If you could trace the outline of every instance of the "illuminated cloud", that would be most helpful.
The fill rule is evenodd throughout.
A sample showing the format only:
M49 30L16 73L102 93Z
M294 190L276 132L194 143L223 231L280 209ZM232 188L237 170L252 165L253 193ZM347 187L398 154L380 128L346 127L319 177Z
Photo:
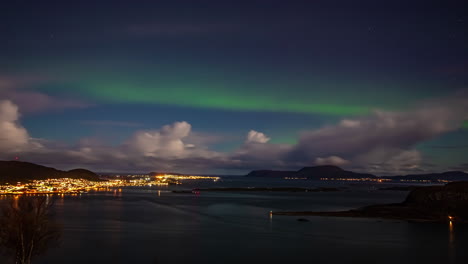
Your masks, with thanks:
M323 158L319 157L315 159L315 165L328 165L341 166L349 164L349 161L344 159L337 156L328 156L330 157Z
M259 131L251 130L247 133L245 142L233 151L227 152L214 151L209 146L219 140L219 136L203 133L192 132L192 126L187 122L181 121L153 130L139 130L121 144L111 146L105 145L96 140L84 139L74 146L62 146L53 142L31 139L25 128L18 124L18 107L9 101L0 101L0 117L1 147L4 152L19 153L29 160L51 165L57 164L73 167L80 166L100 170L133 170L151 170L156 169L190 171L206 171L224 169L230 170L273 169L296 169L303 166L320 165L335 165L378 174L404 174L423 170L424 156L415 146L443 134L460 128L466 117L465 107L466 99L460 98L436 103L426 103L405 112L375 111L372 115L341 120L337 124L303 132L296 144L280 144L270 143L270 137Z
M159 130L151 131L142 131L136 132L133 136L127 143L128 148L145 156L181 158L187 156L187 148L193 148L193 145L187 146L183 141L190 133L191 129L191 125L184 121L182 122L176 122L171 125L166 125Z
M466 108L468 101L466 97L442 99L438 101L424 103L414 109L403 112L375 111L372 115L358 118L341 120L338 124L304 132L288 158L290 160L301 160L305 162L312 160L318 161L316 157L331 156L337 156L350 161L350 165L361 166L367 170L381 173L388 172L401 172L419 168L422 158L421 153L414 149L417 144L433 139L445 133L459 129L466 118Z
M0 151L4 153L13 153L28 149L35 145L36 148L40 146L36 144L33 144L27 131L27 130L18 123L19 116L18 107L10 101L6 100L0 100Z
M246 143L266 143L271 139L264 134L265 133L258 132L254 130L250 130L247 135Z

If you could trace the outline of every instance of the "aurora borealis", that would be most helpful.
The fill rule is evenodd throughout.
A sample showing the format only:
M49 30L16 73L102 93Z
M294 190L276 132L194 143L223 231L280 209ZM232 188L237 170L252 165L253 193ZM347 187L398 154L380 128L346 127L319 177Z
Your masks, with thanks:
M122 1L82 1L78 2L20 1L6 4L0 22L3 41L0 45L0 99L3 103L1 116L3 137L2 159L20 156L26 160L60 167L81 166L99 170L143 171L153 169L235 174L253 169L274 168L287 169L316 164L316 160L333 162L338 156L344 165L356 170L386 174L455 169L468 170L465 153L468 136L467 110L468 62L467 5L462 1L394 1L390 3L335 1L137 1L130 3ZM250 130L256 132L255 141L246 138Z

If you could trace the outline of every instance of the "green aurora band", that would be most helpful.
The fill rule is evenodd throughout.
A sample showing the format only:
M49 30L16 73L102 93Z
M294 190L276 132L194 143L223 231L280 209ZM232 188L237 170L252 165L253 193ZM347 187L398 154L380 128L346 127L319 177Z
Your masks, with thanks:
M407 86L415 86L411 81L404 84L392 83L380 84L376 81L366 81L350 77L321 75L293 79L282 76L260 75L257 79L244 72L240 72L236 74L213 70L182 67L170 67L163 69L161 67L142 69L121 68L98 64L86 68L80 64L58 68L56 64L48 68L52 71L44 75L61 76L61 80L42 85L41 89L51 93L75 94L79 97L103 103L128 104L157 104L174 106L241 111L277 112L345 116L365 115L371 113L373 109L394 110L403 110L414 102L421 99L421 94L410 94L401 92ZM424 96L431 97L429 92Z
M134 85L109 84L101 83L103 84L87 85L87 94L97 99L118 103L135 103L160 104L230 110L251 111L289 112L298 113L315 113L335 115L356 115L365 114L370 111L369 107L334 104L306 102L301 102L297 100L285 98L281 99L266 95L243 95L225 92L215 92L209 89L187 89L180 87L172 87L164 90L133 86Z

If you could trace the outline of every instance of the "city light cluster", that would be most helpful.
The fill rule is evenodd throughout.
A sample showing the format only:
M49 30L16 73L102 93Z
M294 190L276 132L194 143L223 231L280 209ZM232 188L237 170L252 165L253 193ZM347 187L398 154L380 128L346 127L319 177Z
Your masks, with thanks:
M91 181L82 179L63 178L59 179L34 180L26 183L21 183L0 185L0 194L42 194L65 193L84 193L93 190L108 190L109 188L113 188L129 186L143 186L164 185L168 185L169 182L156 179L151 180L145 179L119 180Z
M181 175L177 175L168 174L164 175L156 176L156 179L162 182L171 181L190 180L210 180L215 182L219 180L220 178L221 177L211 176L201 176Z
M400 179L400 182L408 182L425 183L434 183L432 182L447 183L451 182L453 181L440 179L434 180L426 180L410 179Z
M374 178L320 178L320 180L329 181L360 181L383 182L388 182L392 181L391 179L387 179L381 178L378 179Z

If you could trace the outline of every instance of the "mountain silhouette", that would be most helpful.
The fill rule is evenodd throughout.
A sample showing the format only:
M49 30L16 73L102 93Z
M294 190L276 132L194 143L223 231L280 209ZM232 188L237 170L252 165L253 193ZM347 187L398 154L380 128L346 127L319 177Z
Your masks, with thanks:
M36 164L27 162L17 161L0 161L0 182L9 183L22 182L32 180L40 180L56 178L65 178L84 179L94 181L98 181L100 176L88 170L84 169L76 169L68 171L57 170L57 169Z

